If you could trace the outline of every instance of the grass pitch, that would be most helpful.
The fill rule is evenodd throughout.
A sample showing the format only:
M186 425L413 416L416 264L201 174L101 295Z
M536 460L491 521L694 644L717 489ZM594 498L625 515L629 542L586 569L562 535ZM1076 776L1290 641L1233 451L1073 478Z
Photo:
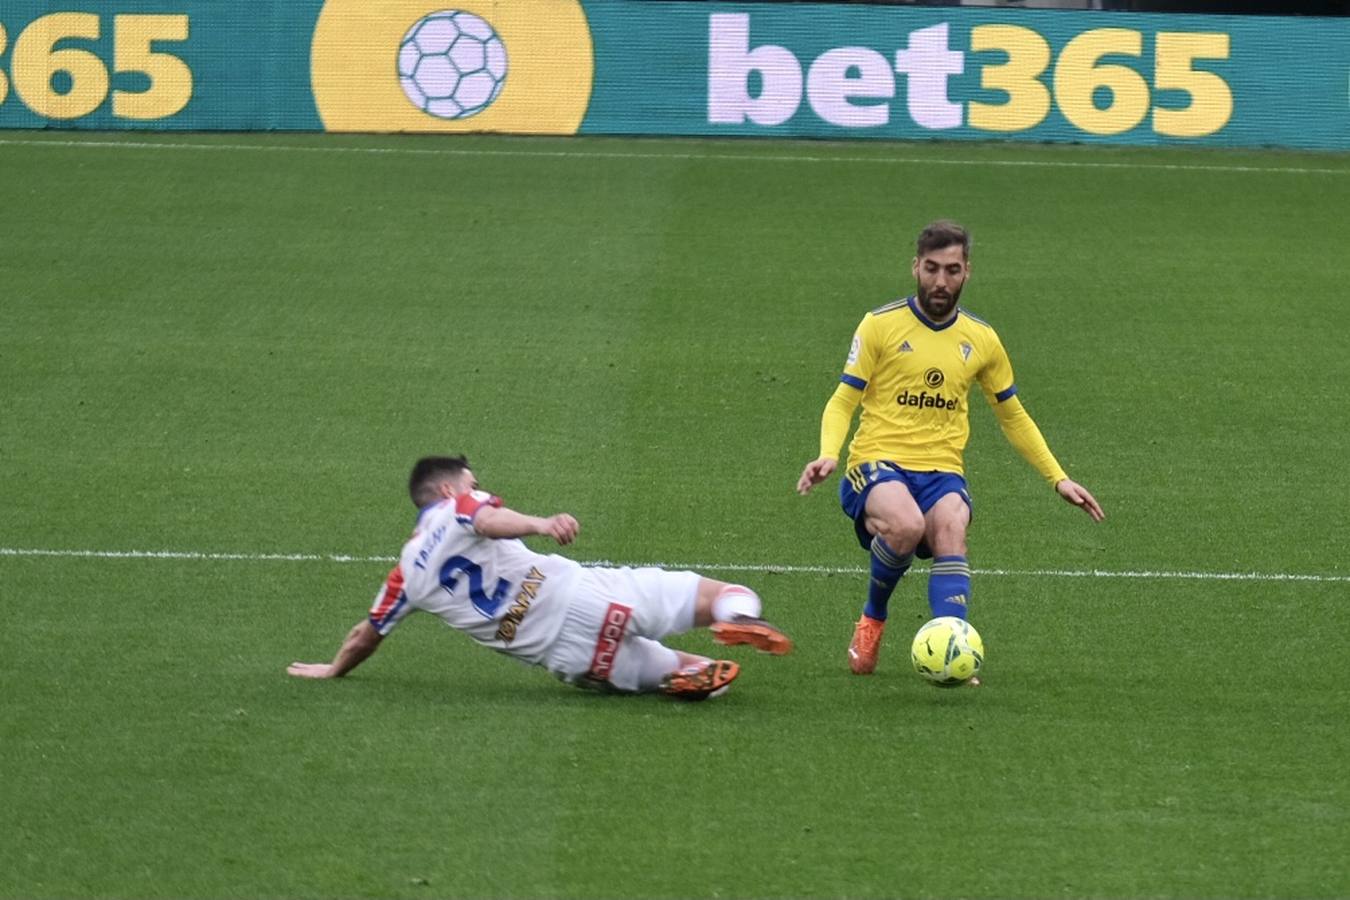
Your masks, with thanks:
M1343 298L1350 160L1343 156L987 146L464 138L11 134L0 139L0 589L8 622L0 648L0 897L667 897L1348 896L1350 873L1334 848L1350 843L1350 705L1336 663L1350 655L1346 521L1350 313ZM990 653L980 690L935 691L908 670L907 639L927 615L921 572L901 583L877 676L850 677L843 654L864 594L864 563L829 486L804 500L792 493L858 318L909 289L913 235L939 215L962 220L976 235L966 306L995 325L1011 353L1021 394L1061 461L1108 509L1102 526L1059 501L1009 446L977 399L967 468L975 503L972 614ZM572 511L583 523L577 558L692 566L755 586L799 650L783 660L748 656L731 693L704 705L581 694L415 616L347 681L308 684L284 676L288 661L328 659L376 589L412 520L402 481L416 456L467 451L483 483L528 512ZM706 635L688 635L678 645L711 652Z

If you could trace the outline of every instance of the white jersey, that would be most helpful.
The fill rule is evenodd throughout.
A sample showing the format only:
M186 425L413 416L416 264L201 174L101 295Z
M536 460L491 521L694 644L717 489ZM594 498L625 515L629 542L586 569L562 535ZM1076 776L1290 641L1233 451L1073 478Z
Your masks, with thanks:
M563 626L571 590L582 566L561 556L534 553L518 539L493 539L474 533L473 519L484 506L501 506L501 499L481 491L473 491L423 509L412 536L371 607L369 622L382 635L387 635L411 610L428 610L481 644L531 663L542 663Z

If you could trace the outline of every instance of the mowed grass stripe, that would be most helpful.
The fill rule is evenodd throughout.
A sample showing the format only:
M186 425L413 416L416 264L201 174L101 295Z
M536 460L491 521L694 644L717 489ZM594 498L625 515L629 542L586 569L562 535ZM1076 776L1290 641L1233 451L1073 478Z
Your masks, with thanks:
M249 553L208 551L136 550L102 550L0 547L0 556L68 558L274 562L392 563L398 560L396 556L326 553ZM1150 570L1125 571L1101 569L1081 570L1039 569L972 568L972 575L1015 577L1161 579L1274 582L1350 583L1350 576L1333 574L1265 572L1221 572ZM670 570L688 570L718 572L755 572L777 574L834 575L863 575L869 570L859 566L800 565L771 563L703 562L596 559L577 561L585 567L658 567ZM927 567L915 566L912 573L925 573Z
M169 141L50 140L0 139L0 146L48 146L64 148L261 152L430 156L550 158L571 159L700 161L704 160L749 163L847 163L905 165L933 165L963 167L990 167L1165 171L1190 173L1327 175L1350 176L1350 168L1310 166L1284 166L1212 165L1076 160L948 158L935 157L792 153L661 152L618 152L592 149L564 150L485 148L330 146L287 144L234 144Z

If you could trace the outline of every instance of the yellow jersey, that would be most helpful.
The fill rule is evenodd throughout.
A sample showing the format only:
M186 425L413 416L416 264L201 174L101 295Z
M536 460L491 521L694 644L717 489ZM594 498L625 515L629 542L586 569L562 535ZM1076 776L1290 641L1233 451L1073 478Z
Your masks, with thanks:
M1017 394L1011 362L993 327L959 307L955 317L939 325L926 318L913 296L888 303L865 314L855 333L840 381L861 391L862 416L848 451L848 467L887 459L915 471L943 471L963 474L963 452L969 437L968 396L973 383L978 382L991 406L997 406Z

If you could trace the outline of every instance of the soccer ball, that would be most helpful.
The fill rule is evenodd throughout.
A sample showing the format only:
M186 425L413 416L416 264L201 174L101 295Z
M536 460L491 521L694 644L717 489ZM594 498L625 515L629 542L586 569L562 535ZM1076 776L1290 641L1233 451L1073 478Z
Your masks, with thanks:
M506 50L499 36L487 21L472 13L454 10L447 10L429 14L415 23L403 37L398 54L398 74L405 95L418 109L442 119L462 119L475 115L488 107L501 92L508 70Z
M964 620L953 616L933 618L919 629L912 643L911 656L914 667L921 676L935 685L947 687L965 684L981 670L984 657L983 640L973 626Z

